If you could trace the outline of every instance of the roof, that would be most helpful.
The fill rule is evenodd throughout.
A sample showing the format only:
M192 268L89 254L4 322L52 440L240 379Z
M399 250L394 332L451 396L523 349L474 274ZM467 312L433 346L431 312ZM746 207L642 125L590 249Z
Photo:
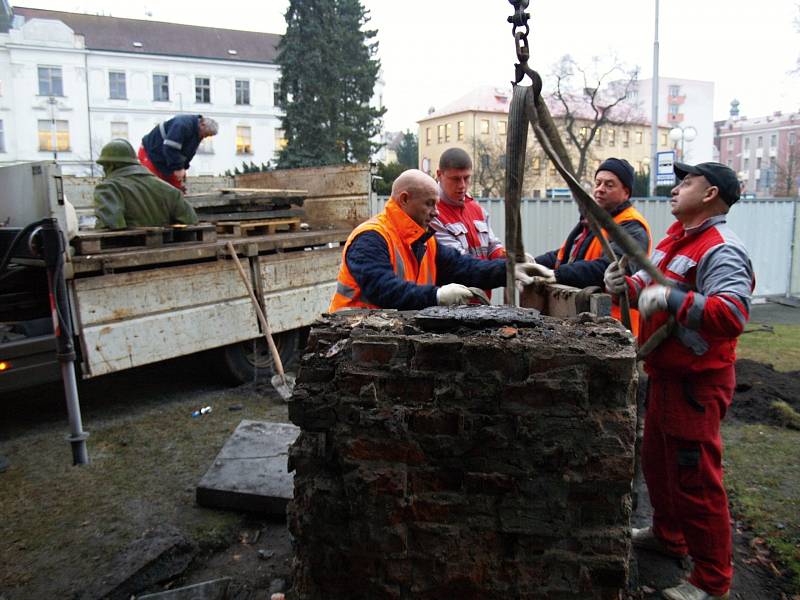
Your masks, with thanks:
M509 112L512 93L512 88L496 87L487 85L476 88L449 104L438 110L434 110L417 122L421 122L449 115L467 112L491 112L505 114ZM647 125L651 123L638 106L624 102L612 108L609 115L611 122L615 122ZM579 119L594 121L595 117L593 111L579 96L567 98L575 117ZM545 98L551 114L554 118L563 117L565 113L562 103L556 99L554 95L546 95Z
M223 29L154 21L75 13L14 6L13 13L28 20L36 18L61 21L84 38L86 48L100 51L123 52L137 54L166 55L242 62L274 63L277 55L277 46L283 36L276 34Z
M762 129L764 130L775 129L788 126L800 126L800 111L785 113L781 111L776 111L771 115L764 116L753 118L749 118L745 116L739 117L730 117L725 120L715 121L715 125L718 129L718 135L724 135L726 131L734 131L739 132L747 130L755 130Z

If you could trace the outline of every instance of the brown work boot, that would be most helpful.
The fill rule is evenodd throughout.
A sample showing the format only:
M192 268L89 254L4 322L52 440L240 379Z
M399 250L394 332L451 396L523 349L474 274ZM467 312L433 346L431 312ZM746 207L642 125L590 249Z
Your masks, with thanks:
M664 542L653 533L651 527L639 529L633 527L631 537L633 546L637 548L649 550L673 558L685 558L687 554L673 551L668 548Z
M662 594L665 599L670 600L729 600L729 592L725 592L722 596L714 596L707 593L688 582L685 582L675 587L663 590Z

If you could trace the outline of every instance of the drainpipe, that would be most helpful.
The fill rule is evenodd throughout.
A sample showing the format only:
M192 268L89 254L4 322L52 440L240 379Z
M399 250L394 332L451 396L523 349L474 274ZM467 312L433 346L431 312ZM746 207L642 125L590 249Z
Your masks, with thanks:
M87 118L89 141L89 159L90 173L91 177L94 177L94 167L93 148L92 135L91 116L90 103L89 86L88 55L88 51L84 51L85 78L86 95L87 111Z
M787 297L792 297L793 291L793 285L795 266L796 263L800 263L800 256L795 256L798 248L797 239L797 210L800 200L795 199L792 204L792 217L791 238L788 281L788 288L785 295Z

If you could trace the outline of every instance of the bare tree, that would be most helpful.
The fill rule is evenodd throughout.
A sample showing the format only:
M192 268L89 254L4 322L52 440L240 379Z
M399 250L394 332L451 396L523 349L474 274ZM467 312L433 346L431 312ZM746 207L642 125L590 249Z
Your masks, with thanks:
M474 193L480 197L502 197L505 192L506 162L506 151L505 138L499 138L492 141L477 138L468 140L468 144L474 148L473 184ZM533 135L529 135L526 151L526 161L525 174L523 182L523 195L533 196L533 190L541 180L546 164L546 157L543 150L538 146Z
M554 97L555 101L554 119L563 129L568 147L572 146L577 152L576 173L577 178L583 180L590 160L592 145L599 131L605 124L621 124L629 122L639 113L638 105L626 101L637 87L639 67L626 68L615 57L609 66L595 56L591 69L584 69L569 55L565 55L554 65L552 74L555 82Z
M774 193L775 197L790 197L798 195L798 179L800 179L800 139L793 144L789 146L785 160L777 165L776 179Z

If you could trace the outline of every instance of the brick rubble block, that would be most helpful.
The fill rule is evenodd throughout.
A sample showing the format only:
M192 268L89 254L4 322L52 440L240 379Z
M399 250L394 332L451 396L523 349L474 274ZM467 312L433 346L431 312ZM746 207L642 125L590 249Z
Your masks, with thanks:
M583 316L567 321L538 316L534 310L493 307L433 308L418 312L364 311L326 316L313 327L288 415L303 431L290 451L290 468L295 470L294 500L289 505L289 528L295 539L293 598L329 600L342 599L603 599L620 598L627 584L635 422L636 367L633 340L617 322Z

